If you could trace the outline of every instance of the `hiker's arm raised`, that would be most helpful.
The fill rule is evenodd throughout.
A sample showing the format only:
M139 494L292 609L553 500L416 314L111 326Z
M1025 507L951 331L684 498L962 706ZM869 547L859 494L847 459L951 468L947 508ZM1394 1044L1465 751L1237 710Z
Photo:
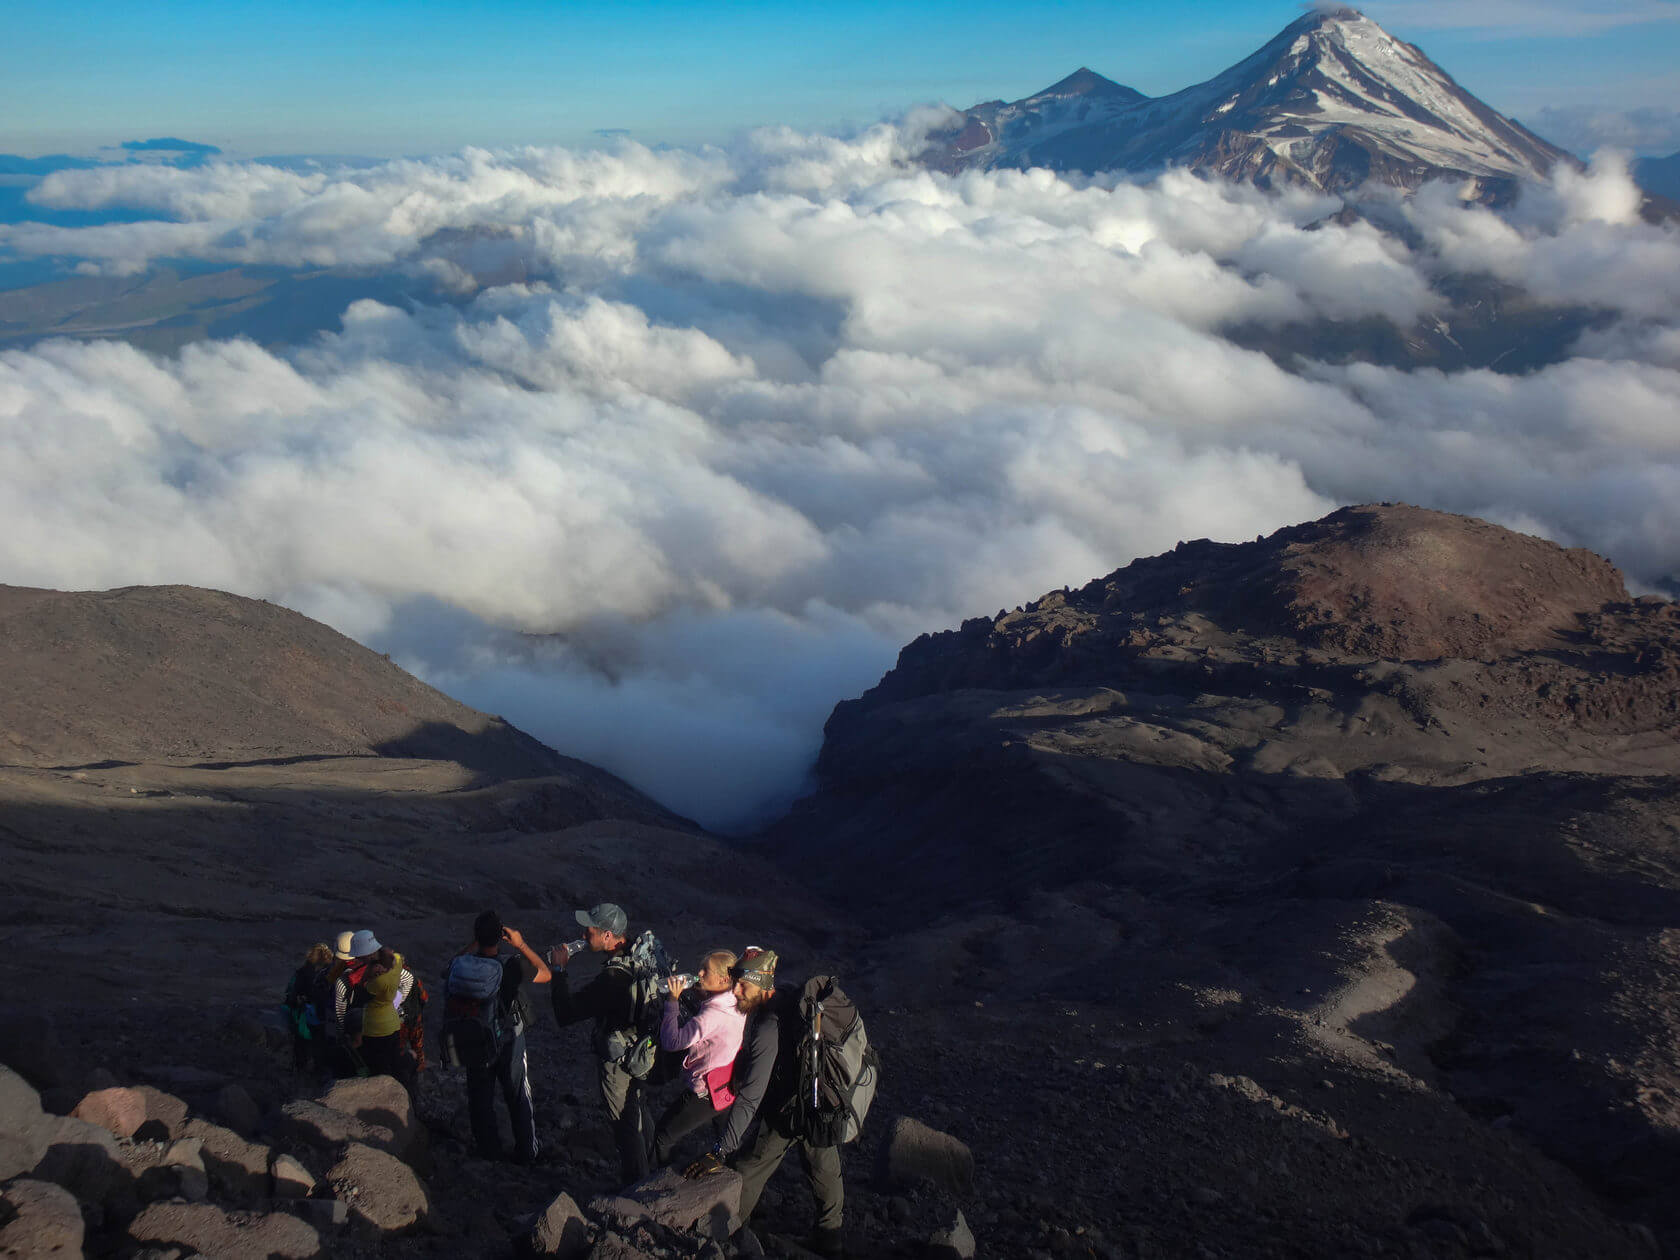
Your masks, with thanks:
M552 973L547 963L527 945L521 933L514 929L503 927L503 937L533 966L533 973L530 979L531 984L549 984L552 979Z
M388 962L382 960L380 965L383 969L375 972L375 968L371 968L363 986L371 1002L394 1003L404 968L401 954L393 954Z
M681 1022L678 998L674 993L664 1001L661 1018L660 1042L664 1049L671 1051L685 1050L694 1044L702 1034L701 1022L698 1016Z

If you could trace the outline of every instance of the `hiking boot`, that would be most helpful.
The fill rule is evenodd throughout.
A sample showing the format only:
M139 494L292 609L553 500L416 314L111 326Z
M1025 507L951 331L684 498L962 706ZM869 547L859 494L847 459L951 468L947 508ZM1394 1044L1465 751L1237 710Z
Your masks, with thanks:
M808 1241L808 1248L826 1260L844 1260L845 1253L843 1241L843 1231L839 1229L822 1229L818 1228Z

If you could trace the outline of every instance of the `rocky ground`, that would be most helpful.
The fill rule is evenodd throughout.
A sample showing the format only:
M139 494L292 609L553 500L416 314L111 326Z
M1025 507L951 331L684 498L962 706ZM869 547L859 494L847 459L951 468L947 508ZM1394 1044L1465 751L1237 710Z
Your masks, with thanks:
M1615 1219L1589 1189L1507 1127L1480 1121L1436 1091L1332 1052L1300 1024L1272 1041L1294 1052L1257 1060L1258 1022L1292 1022L1281 1012L1244 1012L1228 993L1155 985L1151 1015L1070 994L1025 1002L1003 995L899 1008L871 1003L870 1026L887 1068L867 1135L846 1151L849 1244L857 1256L939 1256L928 1241L962 1214L982 1256L1649 1256L1659 1254L1654 1234ZM416 1119L393 1087L364 1096L365 1081L329 1095L320 1083L293 1075L262 1020L246 1012L175 1046L157 1042L152 1015L60 1032L55 1075L78 1083L42 1091L49 1112L79 1106L86 1086L139 1085L157 1124L102 1143L112 1172L101 1180L86 1171L65 1178L83 1201L88 1255L133 1254L141 1232L179 1244L228 1230L215 1254L269 1254L276 1213L299 1215L318 1241L292 1231L286 1255L503 1257L526 1253L536 1220L563 1194L580 1206L594 1256L669 1257L771 1253L798 1257L812 1205L792 1164L771 1183L748 1242L744 1235L708 1253L705 1231L628 1230L597 1206L617 1190L611 1136L594 1095L584 1033L540 1023L530 1036L539 1128L550 1155L536 1169L486 1162L471 1155L459 1078L439 1069L426 1073ZM208 1187L199 1195L146 1170L182 1157L177 1140L197 1138ZM163 1211L178 1200L208 1205L195 1233ZM310 1201L269 1172L285 1156L297 1161ZM87 1055L134 1062L134 1071L80 1070ZM399 1155L406 1171L361 1154L358 1145ZM317 1096L366 1127L297 1102Z
M1087 584L910 644L878 688L835 709L819 766L822 787L767 837L808 881L842 888L855 912L884 927L914 907L935 908L894 982L928 994L969 973L995 984L1084 993L1132 1014L1153 1011L1158 980L1223 995L1241 1051L1222 1073L1266 1079L1257 1064L1290 1062L1302 1034L1331 1062L1352 1064L1402 1099L1416 1092L1536 1144L1674 1247L1677 1093L1673 951L1680 919L1680 615L1664 600L1632 600L1607 561L1463 518L1393 505L1352 509L1245 544L1189 543Z
M778 1175L748 1235L679 1228L686 1200L624 1205L583 1030L556 1030L540 1003L530 1042L544 1164L525 1170L472 1157L459 1078L429 1070L414 1117L292 1075L271 1012L303 948L344 928L370 926L434 977L487 904L539 943L571 937L571 909L611 897L690 960L715 945L773 944L794 976L835 969L859 1001L886 1066L865 1136L846 1152L849 1242L858 1256L981 1254L999 1256L1653 1256L1680 1253L1676 956L1680 943L1679 620L1666 602L1631 600L1608 562L1464 519L1394 507L1352 509L1247 545L1196 544L906 648L897 670L831 720L817 795L754 846L716 841L613 780L425 690L378 657L278 609L182 589L61 597L62 634L44 592L0 592L11 669L32 681L0 697L0 728L17 754L0 769L0 940L6 948L0 1059L27 1077L0 1080L0 1255L32 1221L57 1221L89 1255L513 1256L530 1250L601 1257L798 1254L811 1204L795 1167ZM92 1091L141 1089L147 1117L124 1134L121 1114L70 1116ZM257 713L232 702L272 665L285 706ZM190 667L202 622L205 683Z

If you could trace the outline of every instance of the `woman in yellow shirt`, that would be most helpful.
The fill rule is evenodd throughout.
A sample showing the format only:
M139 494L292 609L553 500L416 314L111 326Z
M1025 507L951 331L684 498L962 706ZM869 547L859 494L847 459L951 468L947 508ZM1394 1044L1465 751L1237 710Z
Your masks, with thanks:
M371 931L364 930L356 933L350 948L358 964L365 965L361 985L365 998L359 1051L371 1075L383 1074L393 1076L412 1094L416 1084L415 1064L403 1050L401 1041L400 984L404 972L402 956L380 944Z

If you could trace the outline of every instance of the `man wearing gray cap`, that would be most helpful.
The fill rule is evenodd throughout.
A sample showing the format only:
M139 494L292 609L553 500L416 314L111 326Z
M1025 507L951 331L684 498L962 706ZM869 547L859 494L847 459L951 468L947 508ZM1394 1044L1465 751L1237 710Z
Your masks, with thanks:
M634 1035L638 1016L626 912L615 903L603 903L575 913L576 921L583 927L588 951L608 955L599 975L573 995L565 968L573 953L569 946L555 946L548 959L553 972L551 998L556 1021L562 1027L588 1019L595 1020L593 1046L600 1061L599 1080L603 1100L613 1124L620 1155L622 1177L627 1185L645 1178L650 1170L652 1123L645 1099L644 1082L621 1064L625 1034Z

